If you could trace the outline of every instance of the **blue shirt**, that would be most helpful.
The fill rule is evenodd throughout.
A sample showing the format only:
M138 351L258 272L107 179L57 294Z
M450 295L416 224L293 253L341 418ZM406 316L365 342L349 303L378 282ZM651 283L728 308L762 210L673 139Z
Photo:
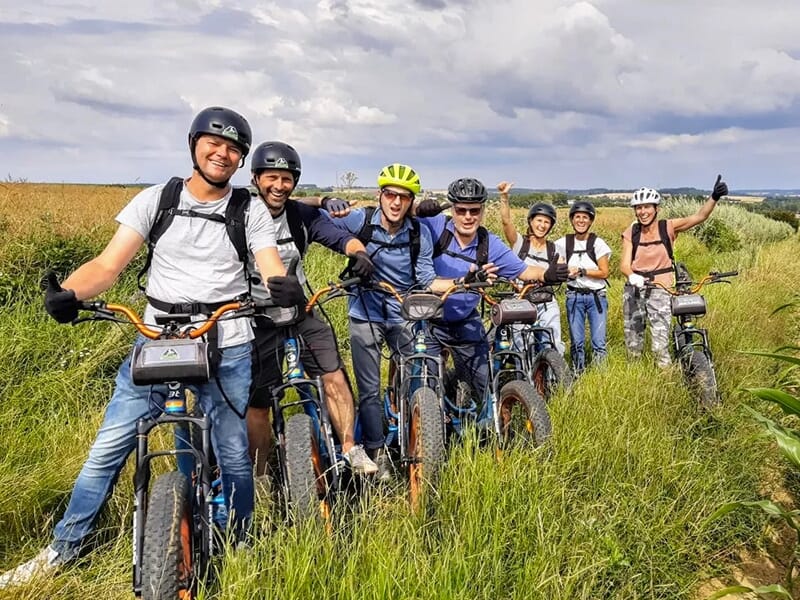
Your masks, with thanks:
M501 277L512 279L519 277L528 266L516 254L495 235L488 232L488 262L494 263L498 267L497 274ZM436 216L418 219L424 226L422 230L429 229L432 239L438 240L445 228L454 233L449 246L445 249L477 261L478 235L466 246L462 248L457 240L452 221L443 215ZM448 322L460 321L471 315L475 310L480 299L478 295L473 293L456 293L447 298L444 307L444 320ZM456 256L443 253L433 259L436 276L447 278L457 278L465 276L475 263Z
M424 227L420 227L420 249L415 270L416 278L412 278L412 270L410 266L410 237L412 226L409 219L405 219L401 227L393 236L381 224L381 211L377 207L370 220L373 225L372 239L381 243L369 242L365 244L375 266L373 279L389 283L402 293L413 287L427 288L436 277L432 257L432 244L430 232ZM349 314L352 318L392 323L400 323L404 321L400 313L400 306L396 299L382 292L363 290L358 296L349 298ZM367 212L363 209L353 209L346 217L331 219L335 225L357 235L363 227Z

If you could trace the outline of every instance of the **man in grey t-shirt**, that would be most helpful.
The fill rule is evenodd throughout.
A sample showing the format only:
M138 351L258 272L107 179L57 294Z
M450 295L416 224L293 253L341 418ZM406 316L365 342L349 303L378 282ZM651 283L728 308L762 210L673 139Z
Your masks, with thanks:
M224 214L233 191L229 181L249 151L253 135L245 118L228 108L212 107L199 112L191 126L188 137L194 171L180 191L179 212L156 243L148 273L146 323L153 323L154 313L166 311L168 305L191 303L208 306L231 300L248 290L243 266L223 224L197 215ZM0 588L24 583L77 557L126 460L136 444L136 421L150 412L152 400L160 395L148 386L135 386L130 379L130 355L119 368L115 388L98 434L74 486L67 510L55 528L53 542L32 560L0 576ZM244 416L251 378L251 331L248 317L219 322L220 361L216 371L216 381L197 386L197 400L213 421L212 438L222 475L223 488L235 535L245 534L253 509L253 481ZM81 266L60 285L49 286L44 303L49 314L62 324L77 318L79 301L91 298L109 289L146 240L155 219L163 185L144 189L118 214L119 229L100 255ZM273 222L262 203L252 201L246 223L246 240L277 304L295 305L302 301L302 289L295 278L287 277L276 248Z

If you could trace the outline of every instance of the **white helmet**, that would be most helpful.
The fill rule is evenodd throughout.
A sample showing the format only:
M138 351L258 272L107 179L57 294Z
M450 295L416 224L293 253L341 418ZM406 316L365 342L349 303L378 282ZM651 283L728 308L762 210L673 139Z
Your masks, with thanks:
M642 187L635 191L631 197L630 206L633 207L638 205L649 204L660 205L661 197L658 191L654 189Z

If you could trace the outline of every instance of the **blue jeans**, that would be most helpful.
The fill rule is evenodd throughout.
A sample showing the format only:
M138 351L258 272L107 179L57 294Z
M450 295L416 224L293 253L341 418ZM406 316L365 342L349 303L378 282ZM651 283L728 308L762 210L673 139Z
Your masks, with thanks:
M396 323L370 322L350 317L351 351L359 398L358 419L363 437L363 444L366 449L373 450L382 447L385 441L383 425L383 402L380 391L381 353L384 342L389 346L391 352L410 354L412 335L410 323Z
M432 325L430 331L432 336L428 338L428 353L435 356L441 354L441 346L444 345L451 351L457 376L461 380L470 384L479 399L483 400L486 396L489 374L489 345L481 319L476 312L461 321L450 323L439 323Z
M587 318L589 322L593 362L601 362L607 356L606 341L607 309L608 305L604 290L597 295L590 293L579 293L568 290L566 294L566 305L571 341L571 357L573 368L578 374L586 368L586 362L584 345L585 341L585 326Z
M66 512L55 528L52 546L67 561L77 556L86 537L92 532L96 520L128 456L136 448L136 424L139 419L151 414L157 415L163 407L166 385L136 386L131 381L130 354L121 365L116 378L114 392L107 407L104 420L74 486ZM212 441L222 475L223 490L229 511L233 510L233 523L238 535L246 531L253 511L254 493L251 462L249 458L246 422L234 412L223 397L216 380L189 388L194 389L203 410L210 415L212 423ZM222 361L216 372L225 394L242 416L246 409L251 378L251 343L221 349Z

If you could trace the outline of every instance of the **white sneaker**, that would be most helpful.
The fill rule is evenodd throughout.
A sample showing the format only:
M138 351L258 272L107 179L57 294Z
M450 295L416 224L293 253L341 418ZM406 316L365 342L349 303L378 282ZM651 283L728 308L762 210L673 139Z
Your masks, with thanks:
M378 472L378 465L370 459L361 445L353 445L349 451L343 454L343 458L353 473L368 475L372 475Z
M43 576L54 572L63 562L60 558L61 555L50 546L44 549L34 558L0 575L0 589L25 584L37 577Z

